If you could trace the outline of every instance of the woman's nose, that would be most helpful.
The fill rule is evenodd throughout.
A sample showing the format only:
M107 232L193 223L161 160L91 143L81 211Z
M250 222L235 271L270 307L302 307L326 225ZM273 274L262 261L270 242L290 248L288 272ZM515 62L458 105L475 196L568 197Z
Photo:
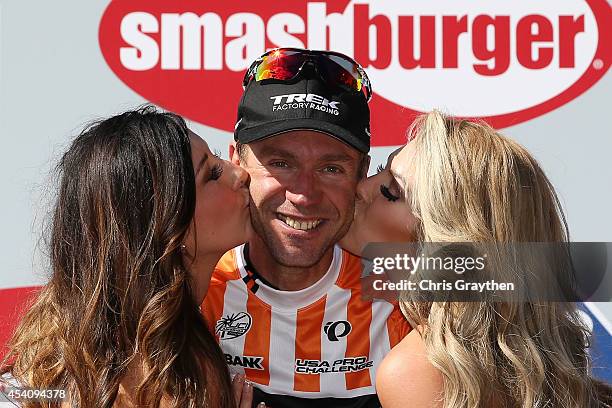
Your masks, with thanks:
M234 183L233 189L237 190L241 188L249 188L250 178L249 173L241 167L230 162L229 163L233 171L234 175L233 179Z

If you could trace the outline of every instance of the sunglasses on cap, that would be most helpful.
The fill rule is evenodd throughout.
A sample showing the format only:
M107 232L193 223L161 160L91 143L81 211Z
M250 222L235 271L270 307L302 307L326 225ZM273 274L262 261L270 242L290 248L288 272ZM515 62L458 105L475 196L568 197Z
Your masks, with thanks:
M361 66L351 58L343 54L330 51L314 51L295 48L277 48L267 52L254 61L246 72L243 81L244 88L253 80L258 81L268 80L291 81L297 77L307 63L312 64L318 75L330 85L338 86L349 91L363 92L368 103L372 95L371 85L367 75Z

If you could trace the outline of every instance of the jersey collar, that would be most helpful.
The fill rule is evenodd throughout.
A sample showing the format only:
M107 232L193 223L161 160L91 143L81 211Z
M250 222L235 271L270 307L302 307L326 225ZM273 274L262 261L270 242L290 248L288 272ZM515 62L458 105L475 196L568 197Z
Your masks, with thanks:
M255 296L276 309L280 309L288 311L293 311L311 304L325 296L329 290L337 281L342 265L342 251L340 247L335 245L333 249L333 256L331 264L325 274L315 283L309 287L296 291L286 291L275 289L267 285L259 279L255 278L258 288L256 291ZM249 276L246 269L246 262L244 254L244 245L235 248L236 262L242 279Z

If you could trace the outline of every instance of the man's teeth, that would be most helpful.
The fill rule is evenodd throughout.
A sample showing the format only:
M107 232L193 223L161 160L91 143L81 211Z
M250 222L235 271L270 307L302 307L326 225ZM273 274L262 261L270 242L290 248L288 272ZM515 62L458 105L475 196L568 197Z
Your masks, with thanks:
M295 229L306 231L310 230L317 227L321 222L321 220L318 220L302 222L296 220L282 215L280 215L280 219L286 224L291 227Z

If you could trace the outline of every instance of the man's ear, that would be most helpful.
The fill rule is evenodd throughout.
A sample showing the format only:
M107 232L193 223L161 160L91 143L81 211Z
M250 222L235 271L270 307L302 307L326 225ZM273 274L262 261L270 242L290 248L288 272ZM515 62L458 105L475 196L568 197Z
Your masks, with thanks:
M368 173L369 168L371 161L371 157L368 153L362 162L362 167L360 170L360 180L366 178Z
M229 157L231 162L236 165L240 165L240 159L237 147L236 146L236 141L232 141L229 146Z

